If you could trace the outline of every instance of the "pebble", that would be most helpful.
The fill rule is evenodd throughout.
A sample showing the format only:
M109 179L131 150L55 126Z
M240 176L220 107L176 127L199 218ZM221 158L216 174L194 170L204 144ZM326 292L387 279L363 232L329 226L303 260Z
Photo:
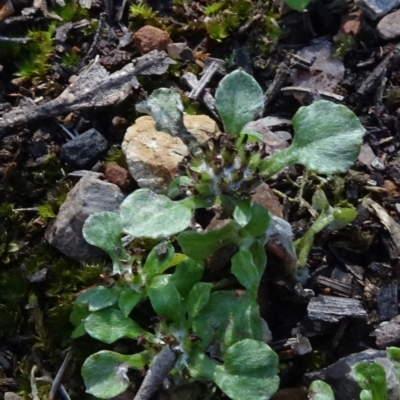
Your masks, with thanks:
M84 262L89 263L97 261L106 254L98 248L87 243L82 234L82 228L84 223L88 216L94 213L105 211L117 211L125 196L117 186L111 183L102 181L90 176L83 176L69 193L65 201L61 206L58 214L56 218L48 227L45 233L45 239L53 246L67 256L79 262Z
M148 25L146 25L138 30L133 36L134 42L138 50L142 55L154 50L162 51L166 51L168 43L173 43L168 33L158 28Z
M377 157L371 162L371 166L375 169L379 171L384 171L386 168L382 160L378 157Z
M5 19L13 14L14 14L15 10L13 3L11 0L4 0L0 1L0 22L4 21Z
M107 166L104 174L107 181L116 185L122 189L122 190L126 190L132 186L132 180L129 175L128 171L114 162L110 162Z
M163 194L166 193L168 186L178 174L178 165L189 152L188 148L179 137L173 136L167 133L155 130L155 121L149 116L144 116L137 119L134 125L129 128L126 132L122 146L128 166L129 172L140 187L149 189L157 193ZM200 143L204 142L210 138L217 136L220 132L216 123L210 117L203 115L184 115L184 124L189 133L197 139Z
M356 0L355 4L361 9L368 18L375 20L389 13L395 8L400 5L400 0Z
M387 15L380 20L377 26L377 30L379 35L384 39L389 40L396 38L400 36L400 9L394 12Z
M79 169L89 168L93 166L107 150L109 146L107 141L97 130L93 128L77 136L73 139L69 141L62 146L62 157L67 163Z

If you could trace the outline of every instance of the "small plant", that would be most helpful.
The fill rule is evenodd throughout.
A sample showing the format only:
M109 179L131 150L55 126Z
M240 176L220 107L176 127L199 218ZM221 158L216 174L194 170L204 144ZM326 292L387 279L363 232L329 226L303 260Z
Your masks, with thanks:
M141 4L134 4L130 6L130 18L138 20L142 23L162 28L163 26L162 22L158 16L157 17L157 12L153 11L151 7Z
M226 1L215 2L208 5L204 8L204 14L210 19L206 24L206 28L207 32L212 39L219 41L228 37L230 33L239 28L241 22L249 17L253 6L251 1L247 0L224 0Z
M53 38L56 28L56 24L52 23L47 31L35 30L28 31L27 37L33 39L26 44L27 48L26 52L27 54L22 62L18 63L19 71L14 75L26 78L43 77L50 71L50 64L49 60L54 50Z
M308 5L311 1L312 0L285 0L285 3L290 7L295 10L299 11L303 11Z
M351 375L361 388L360 400L387 400L388 396L386 381L387 380L385 369L378 361L373 360L357 362L351 369ZM315 381L310 385L309 392L309 396L311 400L335 400L334 394L330 386L326 383L322 381ZM396 371L397 379L400 383L400 349L395 347L388 347L386 350L387 357L394 365Z
M158 379L160 383L170 371L171 380L178 385L187 379L213 382L232 400L269 400L278 388L278 357L264 341L265 323L260 316L257 301L257 290L266 265L265 245L270 227L274 222L267 209L251 201L250 193L257 184L293 163L300 163L317 172L327 174L346 171L358 155L364 130L356 116L346 107L323 101L299 109L293 119L295 137L290 147L270 157L265 153L258 134L244 130L245 125L261 114L263 107L263 92L257 82L245 72L238 70L228 75L220 82L215 97L217 109L223 122L225 134L200 146L190 137L183 124L183 106L178 93L169 89L158 89L144 102L137 105L137 110L153 115L157 129L179 136L192 146L191 154L181 166L182 174L171 185L167 196L156 194L147 189L136 190L125 199L118 212L104 212L91 215L84 224L83 235L88 242L106 251L112 260L113 270L110 287L98 286L81 295L74 304L71 321L75 325L74 338L87 334L109 345L122 337L137 340L143 350L135 354L125 355L110 351L101 351L89 357L81 369L88 392L96 397L111 398L126 390L129 385L127 368L139 369L150 365L155 372L169 356L168 367ZM231 270L242 290L216 290L212 283L202 281L205 260L224 246L233 246L235 250L231 260ZM218 228L199 232L192 229L193 210L207 207L225 220ZM146 329L129 317L147 298L158 318L152 329ZM325 223L337 220L330 216L336 212L320 200ZM304 278L304 268L299 265L293 271L293 279Z

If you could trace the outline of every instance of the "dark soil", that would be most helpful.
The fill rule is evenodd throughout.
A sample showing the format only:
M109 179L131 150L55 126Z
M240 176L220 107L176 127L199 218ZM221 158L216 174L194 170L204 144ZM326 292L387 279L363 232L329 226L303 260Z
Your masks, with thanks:
M98 56L100 62L111 74L140 55L133 42L121 45L120 39L128 32L127 38L140 27L149 24L168 31L173 42L186 42L194 55L173 65L163 76L139 78L141 86L121 103L103 108L90 108L6 129L0 130L0 400L5 392L16 392L27 398L31 392L30 376L33 365L38 365L39 374L55 376L69 348L73 350L73 359L62 381L72 399L87 399L80 371L83 360L94 352L108 347L86 336L73 341L69 338L73 328L69 321L72 302L80 291L102 282L109 261L99 265L83 266L65 257L44 240L44 231L76 181L67 176L76 168L64 162L60 148L69 138L62 127L81 133L95 127L107 140L111 149L92 166L97 171L103 171L107 162L115 161L124 166L119 147L126 129L139 115L133 106L158 87L175 87L185 98L189 90L180 80L182 73L190 71L199 76L207 56L225 60L228 72L239 67L253 74L264 90L270 87L282 62L292 71L309 68L293 56L298 50L323 37L330 41L340 31L341 17L349 13L347 5L333 11L329 0L320 0L311 5L307 14L289 12L283 15L267 2L250 1L251 11L246 13L217 41L206 30L204 8L214 2L168 1L148 1L158 14L128 18L128 6L120 22L116 21L117 4L110 10L95 0L90 10L74 9L61 23L40 10L29 16L22 15L21 10L32 5L18 0L15 13L0 23L0 34L8 38L34 37L33 41L39 41L32 31L49 32L50 24L61 25L86 19L91 22L67 31L65 40L51 42L51 52L43 57L33 46L0 39L0 112L6 112L23 104L44 103L56 98L80 71ZM366 196L381 205L395 222L400 223L400 172L399 155L400 57L394 53L396 42L389 43L377 38L376 24L366 19L357 35L351 35L347 45L342 37L336 44L345 67L344 77L334 92L345 97L342 102L355 112L367 130L365 141L382 163L370 165L358 161L348 173L329 181L325 187L332 201L336 198L358 208L358 218L341 231L323 232L317 236L308 261L311 277L304 288L272 273L281 263L271 255L267 273L260 289L260 307L274 337L271 344L282 360L281 387L302 387L304 373L330 365L340 358L377 345L370 334L380 322L389 320L398 314L399 243L395 242L379 217L361 202ZM316 324L307 319L308 294L303 289L312 289L315 293L360 300L368 315L366 320L347 318L338 323ZM298 165L268 183L283 195L283 214L292 225L297 239L313 222L307 209L288 199L299 192L293 182L305 172ZM291 95L284 95L278 88L264 113L290 119L301 104ZM299 356L285 341L295 336L295 329L310 340L313 352ZM188 113L209 113L201 103L185 101ZM311 177L304 191L304 199L310 201L319 179ZM222 75L218 73L206 87L213 94ZM385 72L372 79L378 65L389 58ZM39 398L47 398L49 384L39 387ZM302 102L311 102L317 95L312 91ZM292 86L289 73L280 86ZM50 13L61 14L61 7L49 8ZM102 12L107 13L100 28L98 23ZM137 372L132 379L138 383L143 378ZM28 71L29 60L37 66ZM16 79L18 73L25 77Z

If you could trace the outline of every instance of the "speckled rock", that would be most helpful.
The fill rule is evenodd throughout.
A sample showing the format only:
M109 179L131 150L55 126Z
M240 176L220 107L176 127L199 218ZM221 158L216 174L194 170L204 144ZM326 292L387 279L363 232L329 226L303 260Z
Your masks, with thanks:
M124 151L130 173L140 187L150 189L157 193L166 193L168 186L177 175L178 171L177 169L178 165L187 154L189 150L180 138L164 132L156 131L154 120L149 116L144 116L137 119L134 125L129 128L126 132L122 146L122 150ZM220 132L216 123L210 117L203 115L184 115L184 123L186 128L199 142L203 142L212 137L217 136Z
M158 28L148 25L146 25L138 30L133 36L135 45L140 53L143 55L153 50L166 51L168 43L173 43L168 33Z
M56 218L48 227L45 233L45 239L52 245L65 255L79 262L94 262L106 254L98 248L87 243L82 234L82 228L85 221L89 215L103 211L117 211L125 196L117 186L111 183L105 182L90 176L84 176L80 180L70 192L62 205Z
M389 40L396 38L400 36L400 9L394 12L387 15L380 20L377 26L377 30L379 35L384 39Z

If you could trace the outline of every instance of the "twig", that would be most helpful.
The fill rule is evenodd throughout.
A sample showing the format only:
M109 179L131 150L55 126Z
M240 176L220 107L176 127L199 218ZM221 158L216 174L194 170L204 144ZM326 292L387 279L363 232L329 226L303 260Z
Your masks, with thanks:
M378 86L381 80L389 74L400 62L400 44L397 44L391 53L384 58L375 69L371 72L357 91L358 94L365 96L369 94L375 90Z
M36 383L36 379L35 375L38 369L38 368L35 364L32 368L30 376L31 391L32 399L35 400L40 400Z
M265 92L264 97L264 107L262 115L265 115L268 105L275 99L282 87L288 77L290 73L289 67L284 63L280 63L277 68L276 74L272 83Z
M215 105L215 100L209 92L205 91L204 92L200 94L199 100L203 103L215 119L221 120L216 110ZM196 87L197 87L198 83L196 76L192 73L189 72L184 74L181 78L182 82L183 82L192 89Z
M145 378L139 390L133 400L148 400L158 389L162 384L167 375L173 367L177 358L177 353L173 351L169 345L166 345L162 350L156 357L150 369L147 373Z
M105 29L106 23L105 25L106 19L106 13L102 12L104 13L101 13L99 18L97 30L94 36L93 41L89 49L86 54L81 60L78 65L77 70L79 70L84 66L88 63L87 62L93 58L101 39L103 30Z
M33 39L28 37L22 38L17 38L2 36L0 34L0 42L3 41L7 41L17 43L22 43L24 44L32 40Z
M196 100L203 91L208 83L209 83L216 72L217 72L221 65L221 61L213 60L209 66L205 66L202 77L201 78L198 82L196 87L193 88L188 97L193 100Z
M51 388L49 394L49 400L54 400L54 398L60 386L62 378L67 367L71 359L71 353L72 352L68 351L64 360L57 374L52 383Z
M283 89L282 87L281 92L286 95L289 94L305 94L309 95L314 93L312 92L316 92L322 99L339 102L343 102L344 98L343 96L330 92L301 87L289 86L284 88Z

